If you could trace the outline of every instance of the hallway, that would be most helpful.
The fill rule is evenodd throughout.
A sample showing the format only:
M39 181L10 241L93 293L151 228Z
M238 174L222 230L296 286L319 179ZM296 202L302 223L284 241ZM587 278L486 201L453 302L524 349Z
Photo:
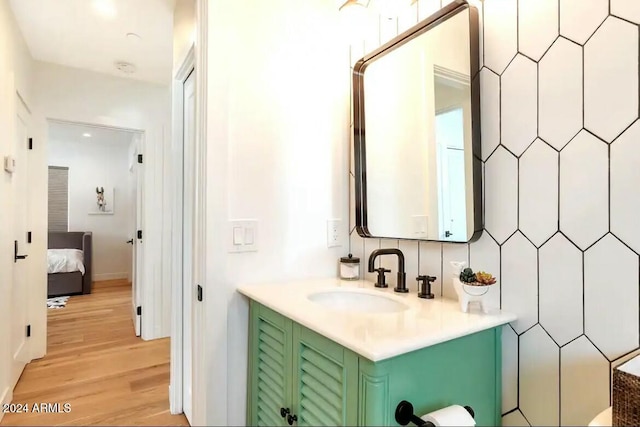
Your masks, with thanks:
M29 405L30 413L6 413L0 425L169 425L188 426L187 419L182 415L170 415L168 394L169 378L170 343L168 338L150 341L143 341L135 336L131 316L131 286L124 279L94 283L93 294L71 297L64 309L48 310L48 334L47 354L44 358L27 365L15 389L13 403ZM60 413L32 413L33 404L60 403ZM64 414L63 407L65 403L70 403L70 411Z

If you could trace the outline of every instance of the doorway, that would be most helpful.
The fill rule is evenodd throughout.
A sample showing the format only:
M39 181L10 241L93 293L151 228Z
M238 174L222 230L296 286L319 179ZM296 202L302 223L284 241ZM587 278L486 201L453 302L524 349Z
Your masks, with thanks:
M434 70L435 135L436 149L436 176L438 200L438 235L440 240L447 241L457 241L466 240L467 232L466 212L469 206L465 189L468 178L465 171L468 151L464 149L471 146L471 133L464 130L471 128L471 105L469 100L470 84L468 77L448 69L435 65Z
M140 337L141 325L140 305L142 290L142 237L136 232L142 229L143 196L144 188L142 165L139 160L144 133L134 130L49 120L48 132L49 150L49 198L48 298L59 298L90 294L96 283L108 285L109 281L120 281L131 286L131 319L135 335ZM70 257L78 255L78 260Z
M199 225L197 214L198 194L196 176L196 79L194 49L191 48L177 73L173 84L174 98L174 166L177 178L173 214L174 228L173 232L174 250L173 280L172 351L171 384L172 391L171 408L172 413L184 412L190 423L194 423L194 390L197 385L194 379L194 373L199 360L197 356L197 338L200 328L196 311L198 307L198 301L202 301L202 293L198 281L198 271L196 267L196 258L199 251L197 246Z
M192 383L193 335L194 277L193 265L194 253L194 215L195 193L195 177L193 172L195 165L195 73L193 69L183 84L183 154L183 228L182 232L183 238L183 304L184 310L183 339L183 410L188 420L192 423Z
M453 108L436 114L436 140L438 144L438 167L439 223L439 238L443 240L459 240L466 235L466 215L465 168L463 124L463 108Z

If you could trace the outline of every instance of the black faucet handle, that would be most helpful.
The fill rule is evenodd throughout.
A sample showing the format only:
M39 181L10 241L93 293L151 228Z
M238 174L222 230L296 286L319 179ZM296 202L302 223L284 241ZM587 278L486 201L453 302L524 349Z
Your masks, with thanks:
M434 276L423 275L419 275L416 279L419 283L419 288L418 297L426 299L433 299L434 295L431 291L431 285L437 278Z
M391 272L391 270L381 267L374 270L378 273L377 281L375 285L375 287L382 288L387 288L388 284L386 282L385 273Z

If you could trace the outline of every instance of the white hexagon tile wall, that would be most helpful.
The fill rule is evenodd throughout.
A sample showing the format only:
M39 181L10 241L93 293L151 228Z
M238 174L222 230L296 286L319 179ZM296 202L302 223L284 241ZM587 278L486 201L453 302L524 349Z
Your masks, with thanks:
M500 283L491 300L520 318L503 330L503 421L505 425L586 425L598 413L610 405L610 369L640 348L639 300L640 240L640 169L639 72L640 0L470 0L480 11L482 160L484 177L485 231L479 241L469 244L363 239L354 231L352 195L350 250L364 262L375 247L388 246L401 247L407 258L408 278L422 273L438 276L434 292L452 298L450 260L465 260L477 268L495 271ZM396 17L373 16L362 40L352 45L350 63L431 14L449 0L416 0Z

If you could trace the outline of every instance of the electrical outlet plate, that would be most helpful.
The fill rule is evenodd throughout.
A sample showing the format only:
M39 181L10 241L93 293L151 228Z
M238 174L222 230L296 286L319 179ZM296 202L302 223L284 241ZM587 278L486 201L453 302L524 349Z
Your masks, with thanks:
M340 242L340 238L341 220L339 219L327 219L327 247L331 248L332 247L337 247L341 246Z

